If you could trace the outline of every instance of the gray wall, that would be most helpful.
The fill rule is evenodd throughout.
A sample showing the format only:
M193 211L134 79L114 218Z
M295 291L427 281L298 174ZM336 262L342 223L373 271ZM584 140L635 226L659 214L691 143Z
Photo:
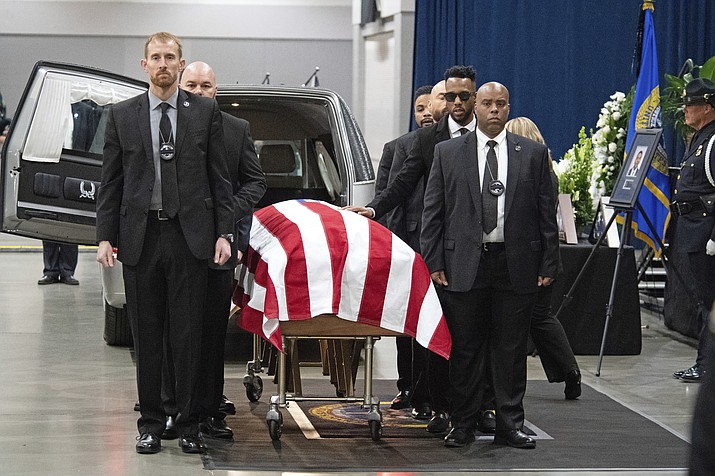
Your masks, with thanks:
M183 40L186 61L201 60L213 65L219 83L261 83L267 71L271 73L271 84L301 85L319 65L320 86L335 90L352 105L352 29L350 0L328 0L319 5L314 1L269 2L243 1L238 4L199 4L151 2L95 2L46 0L42 1L0 1L0 89L7 105L8 115L13 115L33 66L39 60L60 61L92 66L139 79L147 79L139 64L145 39L150 33L165 30L176 34Z

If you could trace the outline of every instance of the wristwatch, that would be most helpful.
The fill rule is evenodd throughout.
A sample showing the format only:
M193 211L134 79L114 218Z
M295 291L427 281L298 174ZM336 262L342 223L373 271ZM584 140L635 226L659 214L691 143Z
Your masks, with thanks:
M234 241L234 235L232 234L220 234L219 237L222 238L226 239L229 243L233 243Z

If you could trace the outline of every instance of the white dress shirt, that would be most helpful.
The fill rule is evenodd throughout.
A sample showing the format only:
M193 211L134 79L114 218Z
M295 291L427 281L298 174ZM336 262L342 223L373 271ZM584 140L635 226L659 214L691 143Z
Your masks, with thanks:
M498 178L504 185L505 189L504 193L497 198L497 226L491 233L487 234L482 231L483 235L483 242L504 242L504 217L506 190L508 187L507 181L508 159L508 150L505 130L492 139L486 136L481 130L476 129L477 145L477 153L480 182L479 181L480 191L483 184L485 172L489 177L489 171L486 166L486 156L489 149L487 142L493 139L497 143L495 150L498 166L498 176L493 178ZM489 193L489 191L485 191L482 193Z
M466 128L470 132L474 132L476 128L477 121L475 116L472 116L472 119L470 123L464 126L457 123L450 115L448 118L448 125L450 132L450 137L453 138L458 137L462 135L460 131L461 128Z

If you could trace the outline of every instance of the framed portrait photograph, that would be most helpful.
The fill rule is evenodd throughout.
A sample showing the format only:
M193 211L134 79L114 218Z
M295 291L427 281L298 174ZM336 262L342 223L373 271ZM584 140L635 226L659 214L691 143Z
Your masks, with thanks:
M619 174L609 201L609 206L615 208L631 209L635 207L639 193L643 184L648 170L658 147L662 131L659 127L651 129L638 129Z

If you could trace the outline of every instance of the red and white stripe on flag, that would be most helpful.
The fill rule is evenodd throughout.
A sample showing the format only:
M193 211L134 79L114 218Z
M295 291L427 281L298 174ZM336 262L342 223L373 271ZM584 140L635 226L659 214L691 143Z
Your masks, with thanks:
M309 200L291 200L265 207L255 212L245 262L237 272L238 282L232 301L242 309L238 322L241 327L267 339L281 349L279 321L308 319L322 314L334 314L345 320L377 326L414 337L421 345L448 359L451 348L451 338L428 270L421 257L390 231L374 221L324 202Z

